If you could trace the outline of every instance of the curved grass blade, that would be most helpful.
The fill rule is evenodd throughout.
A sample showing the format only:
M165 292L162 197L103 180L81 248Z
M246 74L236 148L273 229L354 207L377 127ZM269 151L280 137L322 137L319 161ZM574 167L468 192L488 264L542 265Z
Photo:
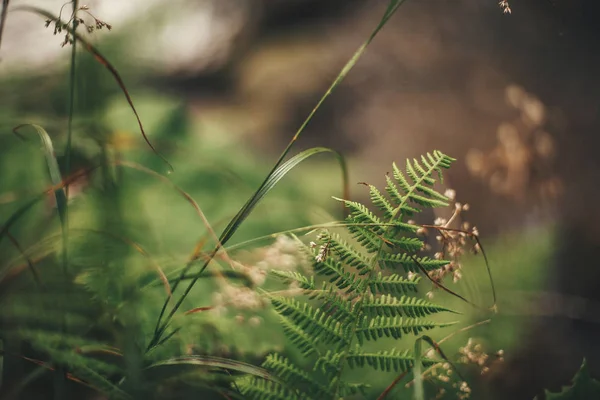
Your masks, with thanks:
M111 74L119 86L135 116L141 133L144 140L153 152L167 165L169 172L173 172L173 167L169 162L154 146L150 141L143 126L141 119L123 80L117 70L108 59L101 54L99 50L95 47L87 40L72 29L72 27L65 25L65 29L72 35L74 39L82 43L83 47L93 56L95 60L107 69ZM16 11L25 11L37 14L53 21L57 21L63 23L58 17L51 13L38 7L24 5L15 7L11 10Z
M364 53L369 45L378 33L403 3L406 0L390 0L387 8L379 23L364 43L359 48L345 65L336 78L296 132L261 185L258 190L234 218L223 233L223 237L231 237L239 225L249 213L245 214L245 210L251 210L253 198L264 188L280 167L293 146L299 138L320 107L333 91L343 80ZM169 315L166 322L161 326L162 319L166 310L167 301L163 306L158 319L154 337L151 341L148 348L149 349L158 342L160 337L166 328L170 320L181 304L197 280L193 280L190 284L181 298ZM349 199L346 170L345 165L343 165L344 177L344 197ZM217 245L211 256L212 259L219 249L226 241L221 240ZM201 272L205 270L209 262L207 261L203 266L200 271ZM185 274L191 266L191 262L184 269ZM178 282L173 287L174 291Z
M266 370L262 368L246 363L234 360L219 357L211 356L196 355L196 356L177 357L157 362L152 364L146 368L147 370L159 367L178 366L194 366L212 368L223 370L234 371L255 376L266 380L277 381L277 379Z
M406 0L390 0L387 8L379 23L367 39L355 52L349 61L345 65L324 94L296 132L280 156L271 173L281 164L293 146L324 102L346 77L366 50L369 45L375 37L402 4ZM349 199L345 191L344 198Z
M329 148L321 147L316 147L301 152L288 160L273 171L237 214L229 223L221 235L220 240L222 244L226 243L233 235L237 230L241 224L253 210L258 203L286 174L303 161L312 156L320 153L329 152L333 153L340 165L342 172L345 185L344 186L346 189L348 179L346 163L344 157L338 152Z
M51 138L50 137L43 127L35 124L23 124L13 128L13 132L22 139L25 139L17 132L23 128L29 126L34 128L39 136L42 143L48 169L51 181L52 184L56 186L62 184L62 179L55 152L53 147ZM62 187L54 190L54 196L55 194L57 208L61 222L65 222L66 214L67 200L65 192Z
M255 193L250 198L226 227L220 237L214 249L208 256L195 278L191 280L184 292L167 316L163 324L162 319L166 311L168 304L168 298L164 304L158 319L154 336L148 347L147 351L160 340L160 336L164 333L171 319L181 306L183 302L201 275L207 267L218 251L222 249L224 244L229 240L266 194L276 186L292 169L305 160L314 155L328 152L333 153L340 164L344 178L345 187L347 187L347 169L345 160L339 152L325 147L315 147L297 154L272 171ZM198 257L202 247L197 246L190 260L182 271L179 278L174 283L172 289L174 293L183 278L188 272Z
M14 212L4 224L0 227L0 244L4 237L8 234L10 229L26 212L47 195L62 189L67 185L83 176L88 174L99 167L95 166L79 173L75 174L56 185L53 185L41 193L39 193L32 199Z

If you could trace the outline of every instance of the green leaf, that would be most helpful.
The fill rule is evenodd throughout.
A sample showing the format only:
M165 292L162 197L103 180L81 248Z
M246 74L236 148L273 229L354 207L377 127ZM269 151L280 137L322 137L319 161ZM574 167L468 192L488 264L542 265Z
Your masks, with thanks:
M546 390L545 395L547 400L575 400L600 399L600 382L594 379L590 376L586 360L584 359L579 370L575 375L572 381L572 386L564 387L562 391L558 393L552 393Z
M189 366L194 366L229 370L259 377L264 379L277 381L269 372L262 368L253 365L238 361L219 357L195 355L196 356L176 357L154 363L145 369L152 369L160 367Z

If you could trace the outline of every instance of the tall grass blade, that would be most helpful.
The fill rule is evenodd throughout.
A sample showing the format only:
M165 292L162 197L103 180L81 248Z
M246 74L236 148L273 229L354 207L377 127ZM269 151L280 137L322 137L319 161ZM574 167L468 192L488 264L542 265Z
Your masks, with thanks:
M29 126L34 128L39 136L42 143L43 148L48 170L50 176L51 182L54 186L59 186L62 182L61 172L60 171L51 139L45 129L38 125L34 124L24 124L16 127L12 130L21 138L24 138L17 132L21 129ZM63 188L58 188L53 191L56 199L56 204L60 219L64 221L66 217L67 197Z
M253 365L238 361L219 357L212 356L194 355L196 356L177 357L153 363L145 369L153 369L158 367L177 366L195 366L213 368L239 372L245 374L253 375L268 380L277 381L277 379L264 369Z
M160 337L165 331L171 319L181 306L183 302L210 262L214 257L223 247L254 209L261 199L271 190L294 168L299 164L308 158L314 155L328 152L333 153L340 165L342 171L345 189L348 185L348 180L346 163L344 157L336 151L325 147L315 147L304 151L291 158L270 173L263 183L238 212L223 231L214 249L209 255L201 268L194 278L190 282L182 295L167 316L165 321L161 326L162 319L166 311L169 299L165 301L157 322L154 336L148 346L147 351L160 341ZM197 246L192 256L178 278L174 283L172 288L173 294L177 288L197 259L201 251L201 247Z
M379 23L367 39L354 54L344 67L299 128L282 153L274 166L256 192L232 220L223 233L220 241L211 255L211 259L215 255L223 244L230 238L250 212L252 211L254 199L258 197L263 189L267 186L280 167L293 146L299 138L320 107L331 94L335 88L339 85L364 53L369 45L378 33L402 4L406 0L390 0L387 8ZM161 325L162 319L168 305L168 299L164 304L158 319L154 337L149 345L148 350L159 341L170 320L198 279L194 279L190 284L183 295L168 316L166 322ZM182 273L182 277L187 272L193 263L191 260ZM211 260L207 260L199 272L203 272ZM180 279L173 285L173 291L175 291ZM346 178L346 169L344 164L343 168L345 180ZM347 186L347 182L345 182L345 189Z

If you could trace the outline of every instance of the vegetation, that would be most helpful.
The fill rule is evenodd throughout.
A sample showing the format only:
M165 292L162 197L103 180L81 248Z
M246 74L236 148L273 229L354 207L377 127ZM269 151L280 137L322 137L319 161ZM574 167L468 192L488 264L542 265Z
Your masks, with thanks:
M0 136L3 173L1 186L0 281L1 398L88 398L97 393L109 399L168 398L328 399L375 398L470 398L472 389L466 374L456 364L475 366L478 374L503 358L502 350L491 357L472 339L458 350L458 359L448 355L440 346L455 335L488 323L496 304L494 284L485 258L493 303L491 309L448 288L447 280L461 280L464 252L483 253L476 227L451 227L451 222L465 207L455 202L452 190L444 192L442 172L455 160L437 150L407 162L405 172L393 164L393 175L387 175L385 193L367 183L373 208L350 199L345 157L333 149L318 147L291 153L307 125L404 1L392 0L377 26L348 62L287 145L277 161L270 167L239 149L234 139L222 141L198 135L182 104L161 94L134 100L117 68L85 37L85 33L112 27L75 0L64 5L58 16L49 11L27 6L12 7L44 17L46 24L71 49L68 87L54 88L55 107L67 110L57 120L49 110L35 110L34 117L12 109L0 115L0 125L13 133ZM333 155L341 169L343 196L339 209L319 197L337 172L325 173L322 164L305 165L318 191L283 179L307 159L320 154ZM415 222L419 212L448 207L453 216L430 225ZM0 40L8 12L9 1L3 1ZM477 310L475 322L463 315L462 306ZM147 148L139 149L133 130L138 130ZM265 198L277 187L280 199ZM341 210L347 217L342 221L332 221ZM80 82L96 95L86 97ZM585 363L575 383L583 381ZM505 12L511 12L507 2L500 2ZM436 232L436 244L426 233ZM114 81L107 90L106 76ZM425 297L416 294L429 287ZM456 328L457 319L467 327ZM201 161L195 151L202 148ZM258 171L271 168L265 176Z

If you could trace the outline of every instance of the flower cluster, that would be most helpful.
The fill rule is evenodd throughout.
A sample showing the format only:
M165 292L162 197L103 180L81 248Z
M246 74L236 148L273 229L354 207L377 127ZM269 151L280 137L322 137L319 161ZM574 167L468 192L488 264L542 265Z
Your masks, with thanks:
M104 28L111 30L112 26L91 14L87 5L82 5L72 12L71 16L68 21L64 22L61 18L64 7L69 3L65 3L61 8L58 19L47 19L44 26L48 27L54 22L54 35L60 34L64 31L66 32L65 37L61 45L63 47L68 44L73 44L74 40L73 38L74 32L79 26L84 26L89 34L96 30L100 30ZM80 18L77 14L80 10L93 19L91 23L86 22L83 18Z
M287 236L279 235L272 245L257 250L253 255L259 258L258 262L249 265L238 261L229 260L233 270L243 273L250 283L250 287L235 285L224 279L220 279L221 290L213 294L213 303L211 310L219 315L223 315L230 309L241 311L254 311L264 308L268 303L265 298L258 293L255 288L264 284L269 270L273 269L282 270L295 270L306 266L306 261L296 241ZM260 317L253 316L246 321L253 326L260 324ZM244 315L238 314L235 319L240 323L245 321Z
M488 373L492 364L496 362L503 362L504 351L502 350L497 351L493 356L491 356L483 351L483 346L472 338L469 338L467 342L466 346L459 348L460 357L459 359L459 363L464 364L476 365L481 370L481 374L484 375Z
M462 266L460 260L467 250L477 254L480 250L478 242L471 246L472 238L479 236L479 232L477 228L466 221L459 222L462 213L468 211L470 207L469 204L463 204L458 202L454 202L454 207L453 212L450 218L437 217L434 221L433 225L427 225L418 229L417 234L422 235L427 235L431 229L436 232L435 239L439 246L438 251L434 253L434 258L439 260L444 259L451 261L442 267L430 273L430 277L436 282L441 283L446 277L451 276L454 283L458 282L462 277ZM451 189L445 191L445 195L451 202L456 200L456 192ZM433 298L433 290L427 293L428 298ZM424 249L428 251L432 249L431 245L426 245Z
M282 270L289 270L304 269L308 267L306 259L301 250L298 243L293 239L288 236L283 235L279 235L271 246L266 247L260 251L261 259L256 265L256 267L266 271L273 269Z
M509 4L507 0L500 0L498 3L499 6L503 9L503 13L506 14L511 14L512 12L512 11Z
M506 103L519 114L515 118L501 123L497 129L497 146L487 153L477 149L469 149L466 158L467 167L472 175L486 182L494 193L522 201L529 195L539 196L543 200L551 200L557 197L562 191L562 183L556 176L554 170L556 159L555 141L547 130L548 119L546 107L537 97L525 91L521 86L511 85L506 88Z
M466 381L456 381L452 382L453 373L453 369L450 363L446 362L440 362L424 372L423 377L424 380L428 380L436 383L436 386L439 386L438 390L434 399L438 400L444 398L448 392L449 389L456 393L456 398L462 400L470 399L471 389ZM428 357L433 357L435 352L431 348ZM408 387L414 382L410 382L407 386Z

